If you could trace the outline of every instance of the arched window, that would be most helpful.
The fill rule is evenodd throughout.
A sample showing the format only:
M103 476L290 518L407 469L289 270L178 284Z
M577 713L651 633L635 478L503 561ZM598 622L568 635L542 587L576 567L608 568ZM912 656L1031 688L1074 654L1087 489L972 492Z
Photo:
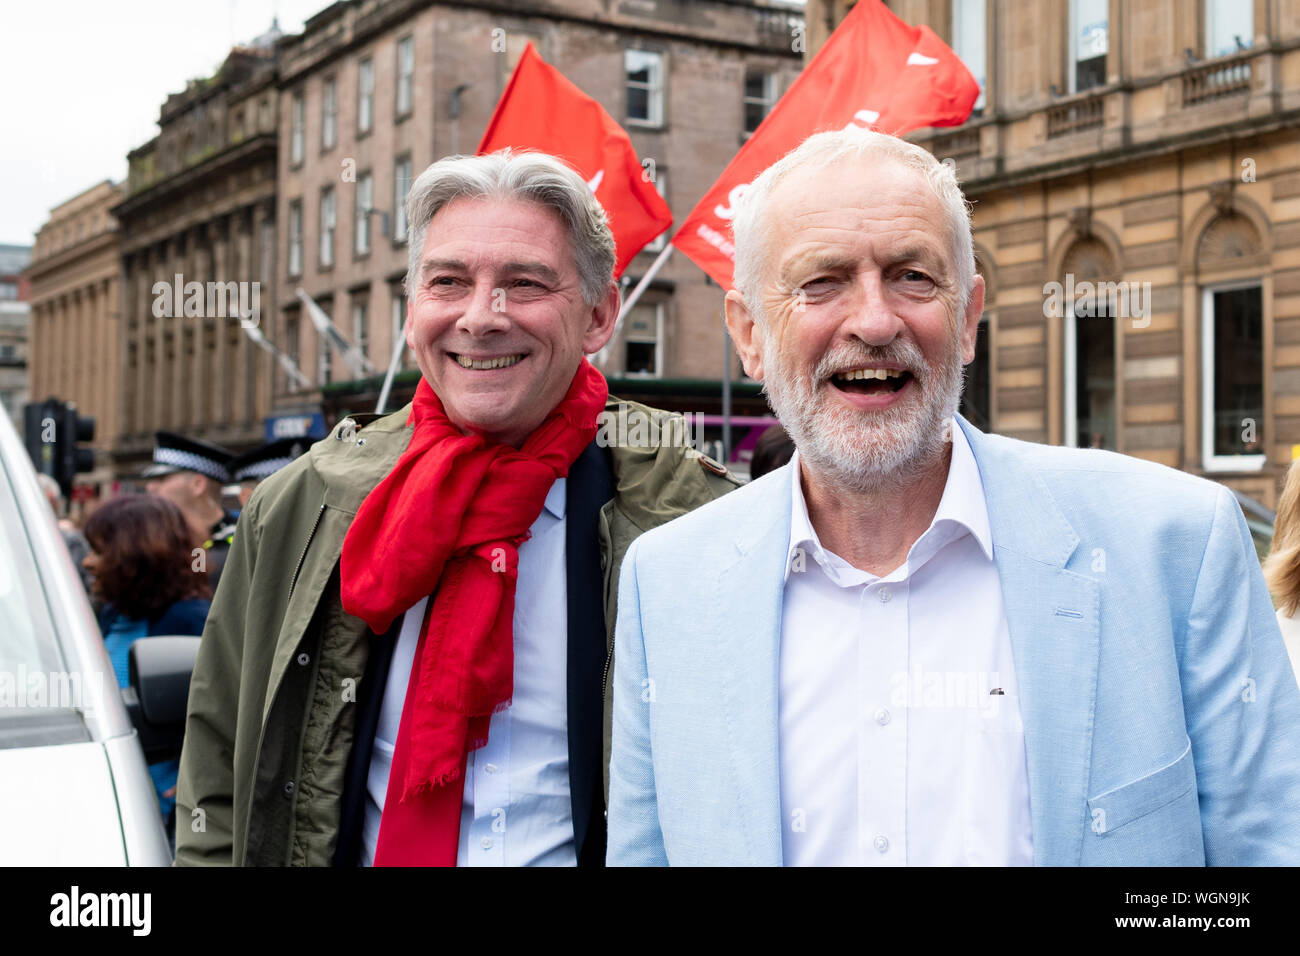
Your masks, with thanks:
M1064 325L1064 443L1068 446L1118 450L1118 399L1116 369L1116 316L1123 309L1116 300L1122 289L1117 282L1119 268L1109 248L1098 239L1090 237L1078 240L1065 255L1062 271L1062 318Z
M1212 273L1235 267L1260 254L1263 246L1257 226L1244 216L1227 210L1211 221L1199 239L1196 252L1197 274L1204 279L1201 289L1201 407L1203 467L1208 471L1241 471L1262 469L1267 458L1264 432L1264 353L1262 284L1258 278L1240 278L1240 272L1232 281L1214 282Z

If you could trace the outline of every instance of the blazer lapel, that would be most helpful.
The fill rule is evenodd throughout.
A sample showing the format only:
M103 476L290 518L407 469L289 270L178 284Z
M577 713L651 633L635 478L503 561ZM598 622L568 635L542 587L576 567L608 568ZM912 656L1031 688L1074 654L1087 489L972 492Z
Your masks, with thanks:
M1013 444L986 436L958 417L974 454L983 484L1019 687L1027 762L1035 865L1077 865L1081 858L1090 767L1100 639L1098 582L1065 568L1080 540L1043 482Z
M718 670L726 718L727 750L735 786L736 810L749 850L747 865L782 865L782 827L779 782L778 701L779 651L785 567L789 541L792 467L786 466L760 490L755 487L749 510L754 519L738 531L730 561L718 573L711 632L718 636Z
M601 565L598 536L599 511L615 494L612 472L602 450L593 441L571 466L566 485L565 531L567 610L567 727L572 815L576 856L580 865L604 865L606 842L601 763L603 755L603 670L606 648Z

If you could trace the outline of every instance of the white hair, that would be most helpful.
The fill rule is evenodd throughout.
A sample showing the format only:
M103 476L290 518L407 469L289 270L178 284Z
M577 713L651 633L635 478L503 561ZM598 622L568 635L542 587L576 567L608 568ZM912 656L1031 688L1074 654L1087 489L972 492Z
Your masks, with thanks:
M854 126L845 129L814 134L758 176L745 191L732 224L735 253L734 283L755 318L762 319L761 285L769 260L773 235L766 220L772 192L779 183L796 170L825 168L844 158L881 158L895 161L923 175L945 208L950 235L950 245L959 293L959 325L973 290L975 267L969 205L958 185L953 167L942 163L924 148L897 137Z
M450 156L433 163L413 183L406 200L409 251L406 287L409 293L414 287L429 224L440 209L456 199L499 197L534 203L556 211L567 229L579 275L582 298L589 306L598 304L612 280L616 259L615 242L604 210L580 175L555 156L539 152L517 151L508 148L480 156Z

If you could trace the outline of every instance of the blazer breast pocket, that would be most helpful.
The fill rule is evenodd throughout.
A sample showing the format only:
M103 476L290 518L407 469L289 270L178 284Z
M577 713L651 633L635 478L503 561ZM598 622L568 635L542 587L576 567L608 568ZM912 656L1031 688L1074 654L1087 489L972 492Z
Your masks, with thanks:
M1189 738L1182 752L1171 762L1138 779L1087 800L1091 832L1103 837L1172 803L1196 789L1196 778L1191 749L1191 743Z

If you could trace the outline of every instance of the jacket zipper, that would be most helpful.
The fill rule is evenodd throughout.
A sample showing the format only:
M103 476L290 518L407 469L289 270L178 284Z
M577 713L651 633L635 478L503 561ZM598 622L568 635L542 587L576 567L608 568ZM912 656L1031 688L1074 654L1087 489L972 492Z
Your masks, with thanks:
M311 542L318 527L320 521L326 509L326 505L322 504L317 514L307 540L300 555L292 578L288 596L291 598L294 589Z

